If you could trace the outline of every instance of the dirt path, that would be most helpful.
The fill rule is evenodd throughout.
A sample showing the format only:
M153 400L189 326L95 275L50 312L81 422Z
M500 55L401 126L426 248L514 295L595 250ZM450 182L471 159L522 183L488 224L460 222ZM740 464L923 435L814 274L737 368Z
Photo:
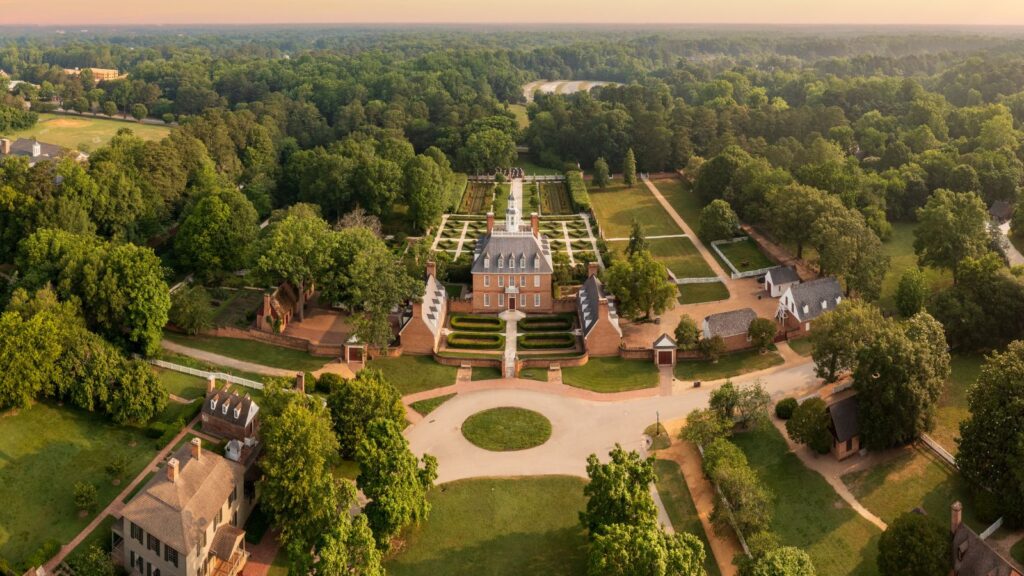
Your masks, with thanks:
M163 339L162 347L168 351L211 363L216 365L228 367L247 372L270 376L287 377L294 377L297 371L276 368L237 359L189 347Z
M186 426L165 446L158 453L120 493L101 511L94 517L92 521L69 542L61 547L60 551L44 565L47 572L51 574L81 542L91 534L108 515L116 517L120 514L125 505L123 501L146 477L151 472L158 471L158 465L164 461L173 449L185 436L190 434L209 439L209 437L193 429L199 419L198 415Z
M730 294L733 292L732 279L729 273L728 274L697 236L694 231L676 211L668 201L657 188L652 181L648 179L644 179L644 183L650 191L666 211L691 240L694 245L713 271L730 290Z

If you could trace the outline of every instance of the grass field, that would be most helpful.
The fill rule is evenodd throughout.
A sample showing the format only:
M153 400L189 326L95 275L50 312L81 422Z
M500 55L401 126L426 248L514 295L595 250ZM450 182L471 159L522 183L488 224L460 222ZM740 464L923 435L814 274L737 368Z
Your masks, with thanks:
M35 138L42 142L88 152L107 144L121 128L130 128L135 135L145 140L160 140L170 132L169 127L87 117L71 116L44 113L39 116L37 124L31 128L6 134L4 136L11 139L26 138Z
M430 356L404 356L399 357L376 359L369 362L368 367L382 370L389 382L396 386L402 395L454 384L456 377L457 368L439 364Z
M660 496L670 519L676 532L687 532L698 536L704 544L706 559L704 565L707 576L719 576L720 572L708 542L706 534L679 466L675 461L667 460L656 460L653 465L657 477L656 484Z
M501 371L499 368L491 367L474 367L471 372L471 381L487 380L492 379L497 379L502 377Z
M20 574L24 562L44 543L50 540L66 543L90 521L92 517L80 518L73 502L73 487L76 482L88 482L97 487L99 508L110 502L124 487L113 485L104 468L120 453L129 460L124 478L133 478L154 455L153 444L139 429L114 425L100 415L38 402L30 408L0 415L0 531L0 556L7 558Z
M813 346L811 338L806 337L787 341L791 349L798 354L805 357L811 357Z
M748 350L722 356L716 364L705 360L680 360L676 365L674 371L676 378L683 380L716 380L733 377L747 373L780 365L785 361L774 349L762 354L756 350Z
M508 110L512 112L516 119L518 126L521 130L525 130L529 125L529 118L527 112L526 106L521 104L510 104Z
M237 376L260 382L264 382L270 377L259 374L252 373L214 364L200 360L162 350L158 356L159 359L185 366L207 371L220 372Z
M560 169L541 166L535 163L534 158L528 154L520 154L517 159L513 164L514 167L522 168L527 175L559 175L563 173Z
M893 226L893 233L889 240L883 243L883 252L890 257L890 267L882 282L881 293L878 304L886 312L895 313L895 295L899 281L906 269L917 267L917 258L913 248L915 223L895 222ZM952 284L952 277L951 272L928 267L924 267L923 271L927 282L933 292Z
M730 295L728 288L721 282L713 282L711 283L676 285L679 292L677 299L679 303L684 305L702 303L728 299Z
M975 514L977 507L971 505L970 490L951 466L939 460L924 448L907 447L894 450L900 453L888 461L868 469L844 475L841 479L860 503L887 523L891 523L899 516L916 508L922 508L932 517L944 523L949 515L950 505L955 501L964 502L963 519L976 532L982 532L989 524L977 518Z
M718 247L727 260L740 272L744 272L752 270L756 270L773 266L775 263L771 260L762 252L754 241L749 238L743 241L719 244ZM727 263L723 262L723 266L727 272L732 272Z
M425 416L436 409L441 405L455 396L455 394L453 393L411 403L410 407L418 413Z
M186 399L191 399L204 397L206 389L206 381L201 378L180 372L154 367L158 379L166 391Z
M657 369L651 361L627 360L618 357L592 358L585 365L576 367L565 367L561 369L562 377L564 384L603 393L641 389L657 386L658 382L658 374Z
M482 411L472 415L463 422L461 429L463 436L473 444L481 448L492 451L514 451L527 449L542 445L550 438L552 430L550 421L540 413L530 410L514 407L499 407Z
M428 496L431 508L428 518L405 536L405 546L385 563L388 574L394 576L517 576L528 574L551 576L578 576L586 573L586 536L577 516L585 507L582 479L562 475L513 479L478 479L453 482L434 489Z
M818 574L833 576L856 575L860 576L877 575L876 559L879 530L855 512L842 500L821 476L805 467L794 453L790 452L784 439L772 425L761 431L753 431L735 435L732 440L743 450L751 466L775 495L774 518L771 528L778 536L782 544L802 548L811 556Z
M715 275L711 268L689 238L685 237L671 238L647 239L648 247L653 257L668 268L678 278L710 277ZM628 243L624 242L616 242L613 246L624 250Z
M683 220L696 232L699 227L699 219L700 213L703 208L703 203L695 193L688 189L687 185L679 178L653 180L655 186L662 194Z
M969 413L968 409L967 392L977 379L984 359L981 355L959 355L953 354L951 358L951 376L940 399L936 413L935 429L929 434L951 453L956 454L958 447L955 440L959 435L959 424L968 417Z
M621 182L614 182L604 190L594 187L588 188L592 205L605 238L629 238L633 219L640 222L646 236L683 234L680 229L649 191L643 183L638 183L632 188L628 188Z
M165 331L164 338L172 342L236 359L271 367L299 371L316 371L329 361L329 359L314 357L305 352L276 346L256 341L240 339L204 336L186 336Z

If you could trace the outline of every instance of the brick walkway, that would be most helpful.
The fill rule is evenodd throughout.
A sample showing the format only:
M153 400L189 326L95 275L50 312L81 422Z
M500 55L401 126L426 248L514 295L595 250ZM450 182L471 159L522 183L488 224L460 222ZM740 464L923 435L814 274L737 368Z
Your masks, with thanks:
M270 569L279 551L280 545L278 541L279 532L275 529L268 529L264 534L260 542L253 546L248 546L247 549L251 554L245 566L241 572L242 576L266 576Z

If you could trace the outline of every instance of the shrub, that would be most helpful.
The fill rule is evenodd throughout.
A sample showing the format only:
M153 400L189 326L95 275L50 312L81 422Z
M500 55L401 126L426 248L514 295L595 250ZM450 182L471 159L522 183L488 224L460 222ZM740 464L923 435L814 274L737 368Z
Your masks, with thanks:
M84 511L93 511L97 507L98 499L98 493L96 488L93 484L84 482L77 482L73 488L73 496L76 509Z
M450 347L469 349L498 349L504 347L504 336L500 334L476 334L460 332L453 332L447 336L446 341Z
M528 334L518 337L518 344L521 348L528 349L554 349L574 347L576 340L574 335L570 333L549 333L547 334Z
M807 445L821 454L827 453L831 447L832 437L829 428L830 419L825 402L820 398L811 398L796 407L792 414L791 419L786 422L786 429L789 436L796 442Z
M457 315L452 315L450 321L451 326L456 329L483 332L499 332L504 330L505 326L504 321L499 318L491 316Z
M791 418L794 411L797 407L799 403L795 398L788 397L781 400L776 404L775 409L776 417L782 420L788 420Z
M528 317L522 320L518 323L518 327L524 331L568 331L573 327L574 315L568 314L559 314L561 315L539 316Z
M574 170L566 172L566 183L576 211L579 212L586 212L591 209L591 205L589 197L583 177L582 172Z

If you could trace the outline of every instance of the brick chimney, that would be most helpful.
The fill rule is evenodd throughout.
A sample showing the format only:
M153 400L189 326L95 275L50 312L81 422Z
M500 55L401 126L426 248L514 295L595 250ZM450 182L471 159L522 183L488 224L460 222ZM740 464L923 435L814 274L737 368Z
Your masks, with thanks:
M175 483L179 474L179 461L175 458L171 458L167 461L166 468L166 474L167 478L171 483Z
M596 276L599 270L599 264L596 262L588 262L588 269L587 274L588 278L594 276Z
M530 213L531 223L531 227L534 238L540 238L539 219L539 215L535 212Z
M951 533L956 533L962 522L962 512L963 506L958 500L951 505Z
M487 233L491 233L493 230L495 221L495 217L494 213L489 211L486 216L487 218Z
M208 376L206 389L208 393L216 389L216 377L212 374Z
M201 459L202 443L200 438L193 438L190 443L191 455L193 459L197 460L197 461Z
M428 260L426 266L426 274L427 278L436 277L436 261Z
M0 154L7 155L11 154L11 148L12 144L11 140L7 139L0 139Z
M305 392L305 375L302 371L296 374L295 387L299 393L304 394Z

